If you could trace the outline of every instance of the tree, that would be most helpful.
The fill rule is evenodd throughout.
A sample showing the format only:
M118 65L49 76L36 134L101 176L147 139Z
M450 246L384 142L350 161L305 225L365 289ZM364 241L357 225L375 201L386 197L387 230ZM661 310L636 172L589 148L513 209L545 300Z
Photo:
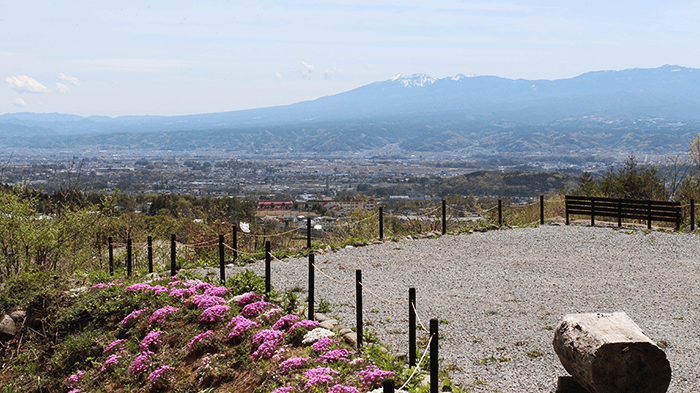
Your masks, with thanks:
M656 168L644 165L640 166L637 162L634 156L629 156L623 167L616 174L612 167L607 171L599 183L599 187L602 194L608 197L642 200L664 199L665 193L664 185L658 176Z
M600 194L600 190L595 179L593 178L592 174L588 172L584 172L580 177L578 186L572 191L572 195L581 196L597 196Z

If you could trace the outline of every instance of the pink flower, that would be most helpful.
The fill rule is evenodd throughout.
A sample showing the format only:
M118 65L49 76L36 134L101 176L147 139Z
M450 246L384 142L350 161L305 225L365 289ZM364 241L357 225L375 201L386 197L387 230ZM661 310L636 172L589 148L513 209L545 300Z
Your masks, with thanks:
M217 320L222 320L226 314L232 308L224 305L216 305L208 308L203 311L201 315L200 320L201 321L213 322Z
M289 330L290 333L294 333L294 332L297 328L308 329L312 329L318 326L320 322L309 320L301 320L292 325L292 326Z
M282 374L286 374L292 371L305 367L306 363L313 360L309 356L304 358L291 358L284 361L279 365L279 369Z
M258 302L263 300L263 299L260 295L253 293L248 293L241 296L240 297L237 301L237 302L239 306L245 306L252 303Z
M336 345L338 342L335 340L328 338L321 338L313 344L311 345L311 349L315 351L316 352L326 352L332 345Z
M161 293L167 292L170 290L166 287L162 286L154 286L151 288L154 292L153 296L157 296Z
M188 297L198 292L197 291L197 290L193 288L181 288L177 289L172 289L170 292L169 297L177 297L181 299L187 297Z
M266 341L276 341L278 342L282 340L283 336L283 332L276 330L269 329L267 330L263 330L255 334L252 339L252 344L259 344Z
M354 388L355 387L350 387L338 384L336 385L332 386L328 393L359 393L358 389Z
M121 339L117 339L112 342L104 349L103 353L107 353L119 347L123 347L124 344L126 340Z
M292 386L285 386L287 387L281 387L276 389L271 393L291 393L296 389Z
M193 295L190 299L191 302L201 309L205 309L217 305L222 305L227 303L227 301L219 296L201 295Z
M163 322L168 314L173 313L179 311L179 309L175 307L169 306L165 306L155 311L152 315L149 321L150 324L159 323Z
M155 386L160 383L165 383L170 381L165 379L164 378L164 374L169 371L173 371L175 369L169 365L164 365L149 374L148 378L150 382L150 387L151 389Z
M148 351L152 347L150 346L156 345L160 343L160 336L166 333L163 331L150 331L144 338L141 343L139 347L142 352Z
M309 370L304 374L303 378L306 382L305 386L308 390L313 387L319 387L319 385L326 385L326 386L335 381L333 375L339 375L338 371L335 370L329 367L323 367L319 366Z
M227 328L231 328L233 325L233 329L226 340L230 340L240 335L246 331L255 327L259 326L258 324L240 315L238 315L232 319L227 326Z
M339 348L330 351L320 356L324 363L340 361L344 361L346 362L350 360L347 357L351 354L347 349L343 348Z
M228 288L224 287L213 287L209 288L204 291L204 295L215 296L221 296L227 293L228 292Z
M85 374L85 371L81 371L79 370L74 374L73 374L65 379L64 382L67 386L68 388L72 389L76 387L76 385L78 385L80 377L84 374Z
M264 359L269 359L273 354L277 345L283 340L283 332L276 330L262 330L254 335L251 341L252 341L253 345L260 344L256 351L252 354L251 359L256 360L261 358Z
M117 354L112 354L105 362L100 371L103 372L107 371L109 369L114 366L118 364L120 359L121 359L121 356Z
M148 308L143 308L145 309L135 310L128 314L120 323L121 326L126 326L133 322L131 321L136 321L141 313L148 310Z
M138 291L140 292L144 292L148 290L151 290L153 288L148 284L142 283L138 283L129 286L124 289L129 292L134 292Z
M210 283L202 282L200 282L193 287L198 290L202 289L205 291L209 289L214 287L214 285Z
M375 387L381 385L386 378L394 375L395 373L390 371L386 371L379 369L376 366L372 365L357 373L361 376L360 381L363 386L370 388Z
M134 374L141 373L145 372L148 368L151 354L152 356L154 352L146 351L141 354L135 358L130 367L130 371Z
M292 324L300 319L299 316L293 314L289 314L280 318L272 327L273 329L278 330L285 330L289 328Z
M242 315L248 318L255 317L264 311L270 308L281 308L274 304L263 301L258 301L258 302L247 304L241 311L241 315Z
M214 334L213 330L207 330L207 331L196 336L187 344L187 347L191 349L193 346L201 342L206 339L210 338Z

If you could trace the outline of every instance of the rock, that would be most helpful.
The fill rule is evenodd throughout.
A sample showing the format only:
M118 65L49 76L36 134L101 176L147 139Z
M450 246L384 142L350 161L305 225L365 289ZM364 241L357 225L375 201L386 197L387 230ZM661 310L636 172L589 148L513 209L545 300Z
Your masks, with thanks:
M573 377L569 376L565 376L563 377L559 377L558 380L556 393L590 393L584 389L581 385L577 383Z
M412 236L411 235L407 235L405 239L408 240L414 240Z
M489 230L496 230L500 228L498 226L494 224L490 224L487 228Z
M348 249L352 249L356 247L349 245L348 245L343 248Z
M475 232L487 232L489 230L488 227L479 227L474 229Z
M357 345L357 336L355 332L349 332L351 333L346 333L344 336L345 341L349 344L356 347Z
M334 326L334 324L330 322L332 320L326 320L324 321L319 323L319 327L326 328L324 329L332 330Z
M341 328L338 331L339 334L344 336L345 335L349 333L352 333L352 330L347 328L348 327L342 327L341 325L337 325Z
M363 241L357 240L359 241L354 242L353 246L356 247L362 247L366 245Z
M15 323L19 323L23 322L26 316L27 312L23 310L19 310L11 313L10 316L14 321Z
M371 244L380 245L378 244L382 244L385 242L378 240L376 241L375 241Z
M228 268L232 268L236 267L236 265L232 263L230 263L225 266Z
M9 341L15 336L16 332L16 326L14 320L8 315L4 315L0 321L0 341Z
M330 319L323 314L319 313L314 313L314 319L319 322L322 322L328 319Z

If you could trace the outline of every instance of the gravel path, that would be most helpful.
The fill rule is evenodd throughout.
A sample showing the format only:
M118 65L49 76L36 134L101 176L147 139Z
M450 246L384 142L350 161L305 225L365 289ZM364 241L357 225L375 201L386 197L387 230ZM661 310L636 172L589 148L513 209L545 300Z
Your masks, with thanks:
M331 303L330 314L349 327L355 320L355 269L362 269L363 284L379 296L394 301L406 301L409 287L416 287L418 316L426 326L430 318L440 318L442 368L452 367L453 383L463 384L473 392L554 392L558 376L567 375L552 347L553 330L566 313L625 311L654 342L665 341L670 345L665 350L672 368L672 381L668 392L700 392L700 237L696 235L645 231L629 228L618 230L604 227L548 225L541 227L444 236L434 239L396 242L346 249L316 257L317 266L334 279L353 283L341 284L316 273L316 305L321 298ZM365 324L398 353L406 354L408 345L407 331L408 305L381 300L365 291L363 305ZM294 287L307 288L307 267L291 267L280 262L272 262L272 285L281 293ZM256 263L236 270L250 269L264 275L264 263ZM306 257L285 261L293 265L306 265ZM534 357L527 355L540 350L544 355Z

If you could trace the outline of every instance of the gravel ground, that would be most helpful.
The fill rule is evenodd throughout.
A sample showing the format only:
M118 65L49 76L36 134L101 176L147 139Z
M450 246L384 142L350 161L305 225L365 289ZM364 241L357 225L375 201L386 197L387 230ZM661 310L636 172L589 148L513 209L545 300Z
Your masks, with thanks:
M664 349L672 367L672 381L668 392L700 392L700 284L700 236L690 234L651 232L630 228L615 229L603 227L547 225L540 227L443 236L439 238L396 242L345 249L316 257L316 265L340 284L316 272L315 298L330 302L332 315L348 326L355 326L355 269L362 269L363 284L379 297L400 303L391 303L363 291L365 326L375 330L380 338L398 353L407 353L408 287L416 288L418 317L427 326L430 318L440 318L440 342L441 368L452 368L453 383L462 384L473 392L555 392L557 376L567 375L551 346L554 329L565 314L576 313L625 311L654 342L665 341L670 345ZM272 284L279 293L296 287L307 288L307 258L295 258L272 264ZM235 270L250 269L264 275L264 263L255 263ZM534 351L541 351L542 356L528 356ZM428 335L420 332L418 338Z

